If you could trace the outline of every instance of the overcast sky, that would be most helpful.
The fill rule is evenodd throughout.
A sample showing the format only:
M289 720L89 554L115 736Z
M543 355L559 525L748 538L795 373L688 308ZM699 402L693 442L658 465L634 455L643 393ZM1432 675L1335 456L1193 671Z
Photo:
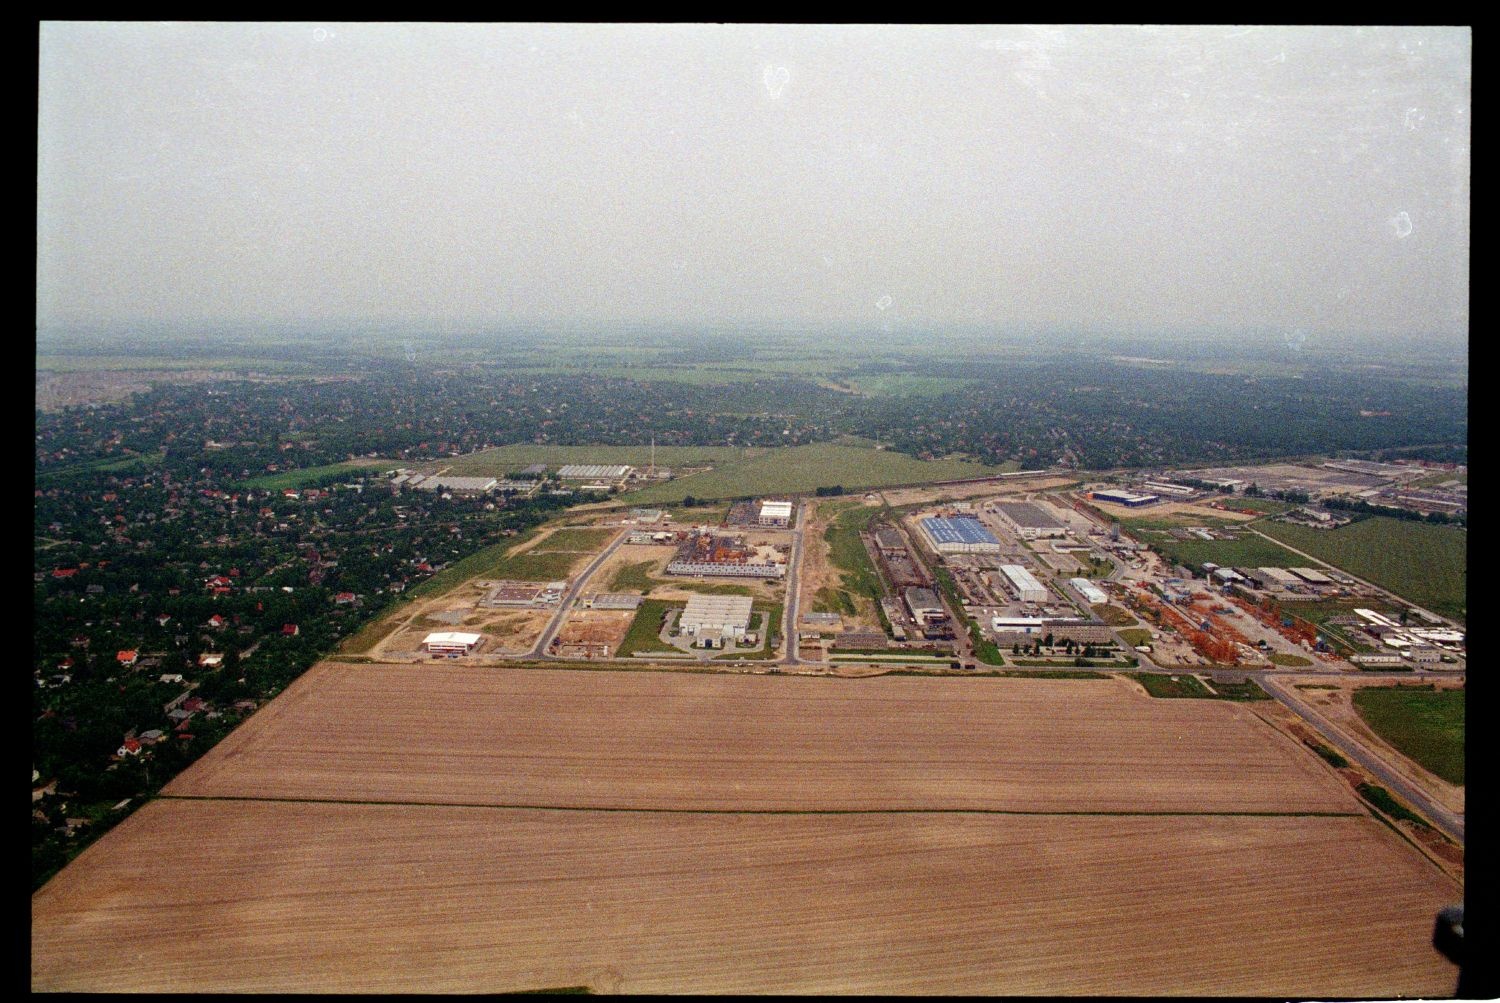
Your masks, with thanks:
M37 324L42 329L270 323L317 330L366 324L424 329L664 323L727 327L933 330L1362 334L1464 339L1468 323L1471 36L1468 28L563 25L43 23L40 33Z

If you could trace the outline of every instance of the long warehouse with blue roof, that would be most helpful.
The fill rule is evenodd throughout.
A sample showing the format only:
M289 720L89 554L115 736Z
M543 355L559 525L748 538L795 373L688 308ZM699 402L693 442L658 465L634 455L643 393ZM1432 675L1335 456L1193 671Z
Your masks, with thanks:
M976 518L963 516L948 518L934 516L921 519L920 526L932 546L938 553L998 553L1001 548L998 539Z

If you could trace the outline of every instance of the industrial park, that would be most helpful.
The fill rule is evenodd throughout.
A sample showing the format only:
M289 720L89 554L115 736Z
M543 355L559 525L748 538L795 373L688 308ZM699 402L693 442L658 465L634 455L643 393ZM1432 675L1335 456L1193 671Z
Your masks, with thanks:
M1500 997L1482 935L1467 843L1472 29L1454 26L311 21L42 21L38 28L38 167L33 510L29 983L32 993L1480 999Z

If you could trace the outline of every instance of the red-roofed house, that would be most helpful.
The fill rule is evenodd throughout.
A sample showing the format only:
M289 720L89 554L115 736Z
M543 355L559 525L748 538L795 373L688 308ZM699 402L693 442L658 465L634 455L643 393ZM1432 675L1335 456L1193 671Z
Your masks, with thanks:
M334 600L335 604L347 604L354 603L357 597L353 592L341 592L336 595Z
M129 667L134 665L138 659L138 651L134 650L125 650L117 652L117 660L122 666Z
M159 626L165 627L172 619L170 615L162 614L155 619Z
M299 628L297 624L290 624L290 623L283 626L281 633L286 636L295 636L299 634Z
M225 618L219 614L214 614L207 621L206 626L217 629L223 627L227 622Z
M62 568L56 569L52 572L52 576L57 579L68 578L74 576L79 569L75 568Z
M128 755L138 755L141 748L141 744L136 738L126 738L116 754L122 757Z

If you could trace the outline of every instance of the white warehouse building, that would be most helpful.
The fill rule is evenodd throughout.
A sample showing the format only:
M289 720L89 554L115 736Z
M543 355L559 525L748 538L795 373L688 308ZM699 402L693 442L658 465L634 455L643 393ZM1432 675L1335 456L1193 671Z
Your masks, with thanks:
M792 503L788 501L763 501L760 507L758 521L760 525L784 527L789 525L792 514Z
M752 598L747 596L696 595L691 598L679 618L678 626L685 635L696 637L742 638L748 629L752 613Z
M1047 589L1025 568L1019 565L1003 565L1000 569L1022 602L1046 602L1050 595Z
M1101 605L1108 603L1108 596L1088 579L1082 578L1072 578L1069 583L1092 605Z

